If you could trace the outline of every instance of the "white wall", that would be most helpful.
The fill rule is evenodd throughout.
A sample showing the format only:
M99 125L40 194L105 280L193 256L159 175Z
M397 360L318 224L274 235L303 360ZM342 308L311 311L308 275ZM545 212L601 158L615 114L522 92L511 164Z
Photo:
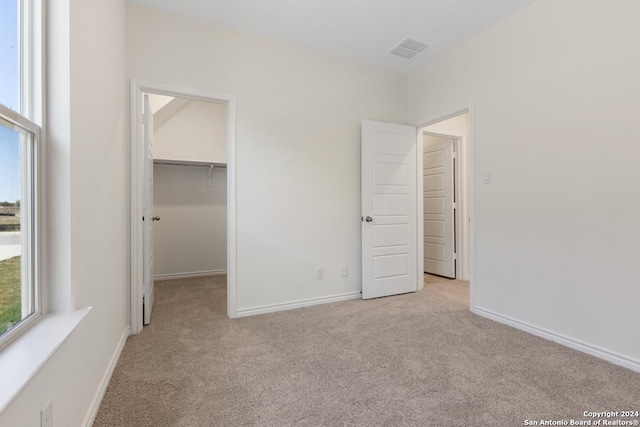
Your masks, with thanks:
M637 225L640 187L640 146L637 142L640 105L640 58L635 54L640 33L637 18L640 14L640 2L629 0L606 2L599 0L540 0L446 56L409 77L409 118L415 124L427 118L437 118L471 103L475 154L475 262L476 307L584 343L610 355L625 357L640 368L640 340L631 338L637 336L640 315L637 256L640 251L640 229ZM485 185L480 180L484 171L491 171L493 182Z
M156 94L149 94L149 103L150 111L154 114L164 107L168 104L175 99L175 97Z
M46 129L51 138L47 142L47 188L48 216L46 229L48 264L45 272L50 293L50 309L62 313L74 307L93 306L92 310L78 327L42 367L13 401L0 415L0 426L40 426L40 411L49 399L53 398L54 426L80 426L87 415L104 374L128 324L126 296L128 288L128 223L127 219L128 147L125 137L126 122L125 35L125 2L110 0L85 1L77 0L48 2L49 18L50 71L48 80L49 120Z
M425 131L443 134L460 138L460 145L458 154L459 174L459 186L460 192L458 200L464 202L459 205L461 219L460 223L462 230L461 258L463 263L462 274L462 279L466 280L470 280L470 253L469 249L470 241L469 237L470 233L469 226L469 177L467 172L469 167L468 161L469 151L468 124L469 116L467 112L438 122L433 124L423 129Z
M424 130L431 132L440 133L454 136L463 137L467 136L468 113L463 113L438 122L427 126Z
M156 279L188 275L225 272L227 267L226 229L227 225L226 180L226 169L214 169L212 187L208 186L208 170L202 167L154 166L154 215L162 217L154 227L154 266ZM154 158L161 159L222 163L226 163L227 127L227 104L175 98L154 113ZM151 99L160 97L152 94Z
M226 271L227 266L226 229L227 224L226 193L226 169L214 169L211 188L208 184L208 169L200 167L168 166L155 165L154 170L154 214L162 219L154 224L154 261L155 277L199 273L220 273Z
M171 116L160 121L158 116L162 116L163 110L171 107L171 102L154 115L155 124L153 150L155 158L163 159L205 161L217 163L226 163L227 125L227 109L226 104L192 100L180 105L177 111L171 112ZM172 103L183 101L176 98Z
M406 123L406 78L309 50L248 34L229 30L132 4L128 4L128 76L136 79L235 95L237 99L237 301L239 310L338 295L352 294L361 290L360 229L360 120L367 119ZM340 264L349 264L350 277L340 278ZM315 279L317 265L325 265L325 279Z

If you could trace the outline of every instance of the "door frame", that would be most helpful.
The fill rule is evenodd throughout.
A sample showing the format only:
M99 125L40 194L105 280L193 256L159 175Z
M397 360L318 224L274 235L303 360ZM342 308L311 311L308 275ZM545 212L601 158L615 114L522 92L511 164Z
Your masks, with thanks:
M464 280L463 270L462 266L464 261L462 251L461 252L463 237L462 239L461 214L462 201L461 192L462 174L460 164L462 137L441 133L426 131L422 128L417 132L422 132L423 136L425 135L445 138L453 140L455 157L454 162L455 167L454 174L454 194L457 196L456 201L456 207L454 217L454 229L456 254L455 273L455 279L460 280ZM421 198L424 199L424 191ZM424 141L422 146L424 150Z
M470 292L470 308L475 307L476 296L475 275L476 246L475 231L475 151L474 112L473 105L471 102L458 108L446 109L414 123L417 129L418 174L421 178L423 171L423 147L422 140L424 128L447 119L466 113L468 114L467 137L460 144L460 150L457 154L460 167L456 173L461 177L464 164L466 187L466 197L460 197L460 211L464 212L465 204L469 220L468 236L469 242L469 268ZM418 244L418 265L420 277L424 274L424 248L422 244ZM423 200L423 179L419 179L417 189L417 200ZM424 240L424 224L422 220L418 220L418 239ZM418 219L424 219L424 203L418 203ZM419 289L424 288L423 280L419 280ZM462 188L462 178L460 182Z
M236 112L236 97L232 95L132 79L130 94L130 151L130 219L131 223L130 262L130 322L132 335L139 333L143 328L142 305L143 285L142 281L143 263L143 243L142 206L144 159L143 153L142 120L142 93L148 93L185 98L209 102L223 103L227 105L227 316L235 319L237 310L236 300L237 278L237 197Z

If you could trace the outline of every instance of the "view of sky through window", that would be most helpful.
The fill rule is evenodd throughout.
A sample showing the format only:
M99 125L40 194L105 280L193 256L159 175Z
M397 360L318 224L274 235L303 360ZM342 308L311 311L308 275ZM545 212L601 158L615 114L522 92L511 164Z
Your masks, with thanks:
M23 303L26 289L23 282L21 271L23 263L21 238L23 225L20 206L21 184L21 142L24 138L12 124L0 119L0 336L9 331L33 311ZM0 0L0 103L12 110L20 112L20 86L21 72L20 68L19 7L20 0Z
M0 202L6 202L15 203L20 197L20 144L19 133L13 130L0 125Z
M20 73L18 16L19 10L19 0L0 0L0 103L14 110L19 111L19 77ZM19 137L18 133L0 125L0 202L10 202L15 203L20 197Z
M0 103L16 111L19 111L19 99L20 89L19 79L20 75L19 34L18 22L19 6L19 0L0 0Z

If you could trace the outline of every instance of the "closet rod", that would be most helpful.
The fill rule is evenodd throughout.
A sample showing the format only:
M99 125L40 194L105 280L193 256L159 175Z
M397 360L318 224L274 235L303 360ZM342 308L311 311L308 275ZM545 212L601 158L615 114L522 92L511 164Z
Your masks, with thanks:
M154 164L158 165L177 166L197 167L218 168L225 168L228 166L224 163L205 162L195 161L172 160L170 159L154 159Z

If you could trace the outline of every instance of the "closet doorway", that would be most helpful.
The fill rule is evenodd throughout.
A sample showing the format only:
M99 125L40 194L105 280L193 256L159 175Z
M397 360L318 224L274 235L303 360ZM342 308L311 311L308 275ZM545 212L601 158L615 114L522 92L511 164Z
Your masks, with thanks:
M208 279L223 286L226 278L226 315L235 318L235 98L228 95L212 94L157 85L132 82L132 89L131 184L132 246L131 329L134 334L142 330L143 324L153 322L154 282L170 280L174 283Z

